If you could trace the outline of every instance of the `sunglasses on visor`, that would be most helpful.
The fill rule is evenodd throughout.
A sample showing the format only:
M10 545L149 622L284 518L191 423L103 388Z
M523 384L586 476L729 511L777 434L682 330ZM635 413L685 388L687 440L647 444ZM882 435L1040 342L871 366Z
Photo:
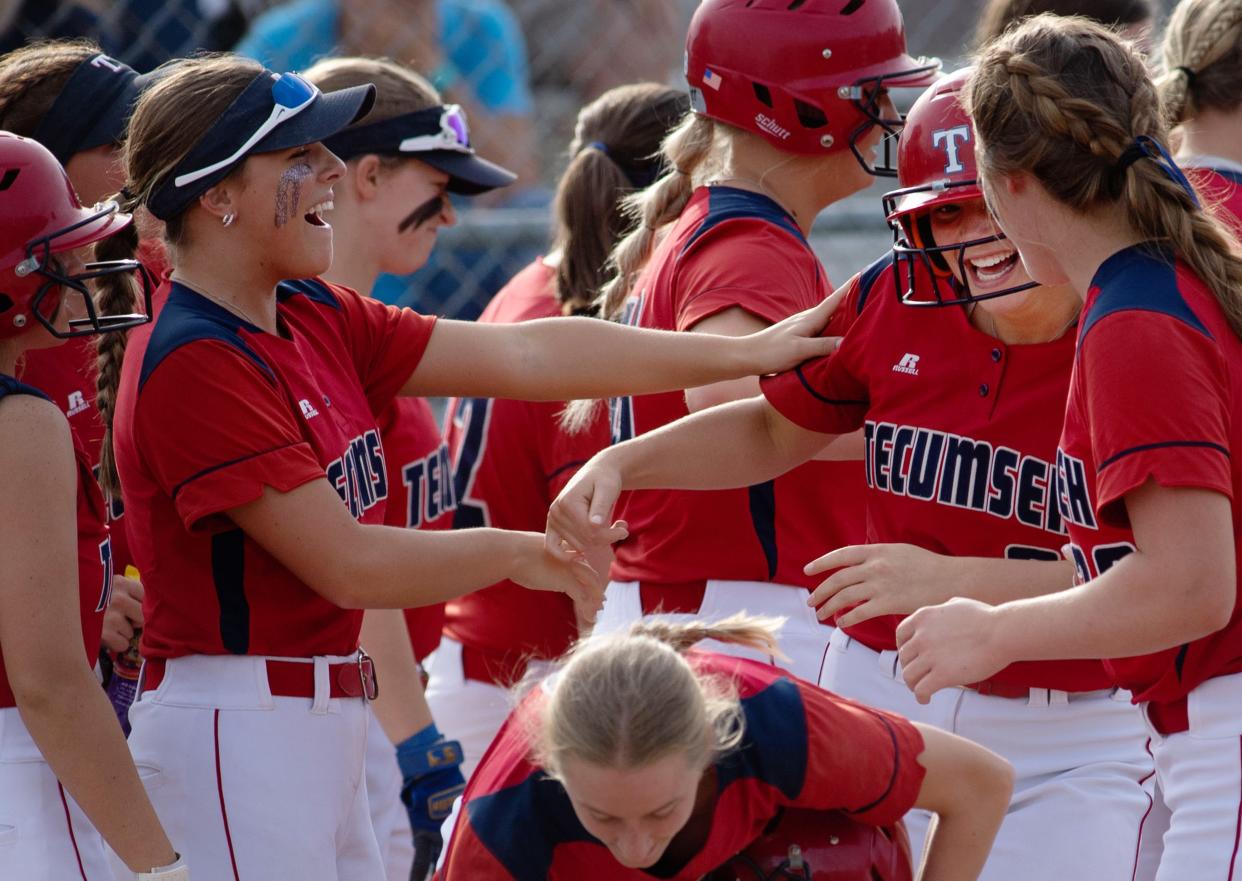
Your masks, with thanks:
M210 175L236 162L276 128L310 106L320 93L317 87L296 74L286 73L275 76L271 91L274 105L267 119L231 155L204 167L178 175L174 180L174 186L180 188Z
M470 154L474 152L470 144L468 125L464 111L458 104L449 104L442 108L439 121L440 129L436 133L413 136L403 139L398 146L399 152L423 152L437 150L447 150Z

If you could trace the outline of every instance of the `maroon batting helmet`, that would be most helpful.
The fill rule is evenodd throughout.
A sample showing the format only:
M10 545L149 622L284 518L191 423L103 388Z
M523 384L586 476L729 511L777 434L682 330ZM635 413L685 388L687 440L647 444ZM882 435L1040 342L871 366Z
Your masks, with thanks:
M912 881L913 875L908 839L903 824L881 827L862 824L840 811L789 810L782 814L765 834L724 865L708 874L703 881Z

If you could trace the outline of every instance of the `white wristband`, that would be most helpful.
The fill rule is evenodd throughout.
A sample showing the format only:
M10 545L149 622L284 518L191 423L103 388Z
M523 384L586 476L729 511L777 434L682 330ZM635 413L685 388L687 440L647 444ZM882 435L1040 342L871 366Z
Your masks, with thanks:
M149 872L137 873L137 881L189 881L190 873L182 857L178 853L177 860L172 864L167 866L154 868Z

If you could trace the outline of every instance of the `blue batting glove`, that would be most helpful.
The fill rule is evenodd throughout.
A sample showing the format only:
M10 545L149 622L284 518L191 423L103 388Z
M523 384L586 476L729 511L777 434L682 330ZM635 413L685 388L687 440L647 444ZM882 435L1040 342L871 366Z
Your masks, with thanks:
M451 811L454 800L464 792L465 782L460 770L462 752L460 742L445 740L434 723L397 745L397 760L403 776L401 798L407 809L414 835L415 855L414 870L411 875L412 881L423 881L433 869L442 847L440 827Z

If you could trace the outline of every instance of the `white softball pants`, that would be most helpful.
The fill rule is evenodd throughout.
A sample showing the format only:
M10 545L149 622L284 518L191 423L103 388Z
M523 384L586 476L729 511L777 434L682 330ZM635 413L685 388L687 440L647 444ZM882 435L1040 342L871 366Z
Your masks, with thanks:
M1027 698L997 697L962 688L942 689L927 706L919 704L903 681L896 651L876 652L839 630L834 636L820 685L835 693L940 728L979 743L1012 762L1015 772L1014 795L979 881L1133 881L1142 826L1150 810L1154 768L1142 714L1123 690L1076 693L1033 688ZM904 818L914 851L921 854L930 818L926 812L912 811ZM1199 876L1182 875L1179 881Z
M352 659L332 657L314 659L319 687L314 698L273 697L268 686L264 657L199 655L170 660L157 690L143 693L131 709L130 748L157 813L196 878L227 881L263 878L309 881L384 881L385 875L369 813L365 777L367 730L375 721L362 698L330 698L327 665Z
M1152 744L1160 786L1171 815L1157 876L1157 881L1230 881L1242 878L1242 861L1239 857L1239 845L1242 834L1242 673L1211 679L1197 687L1188 697L1189 731L1164 736L1151 729Z
M101 837L68 793L62 788L31 737L16 708L0 708L0 881L112 881L113 875Z

